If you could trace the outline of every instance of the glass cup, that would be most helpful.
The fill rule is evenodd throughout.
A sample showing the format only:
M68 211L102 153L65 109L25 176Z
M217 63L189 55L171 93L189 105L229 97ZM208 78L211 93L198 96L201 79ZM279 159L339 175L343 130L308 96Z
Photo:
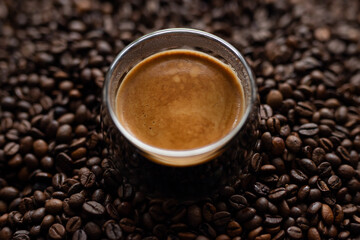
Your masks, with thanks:
M101 115L103 134L108 150L109 168L112 173L120 181L123 177L135 187L149 195L156 197L161 196L182 198L207 196L219 190L220 186L232 184L241 176L248 172L248 162L253 154L252 150L258 137L259 109L257 90L253 73L240 52L230 44L222 39L209 33L193 29L178 28L157 31L146 35L136 40L123 49L114 60L106 76L103 90ZM162 149L146 144L135 137L122 126L115 113L115 100L118 89L125 76L133 67L144 59L156 53L172 49L189 49L199 51L213 56L232 67L238 76L244 91L245 101L245 112L240 122L226 135L218 141L200 148L187 150L172 150Z

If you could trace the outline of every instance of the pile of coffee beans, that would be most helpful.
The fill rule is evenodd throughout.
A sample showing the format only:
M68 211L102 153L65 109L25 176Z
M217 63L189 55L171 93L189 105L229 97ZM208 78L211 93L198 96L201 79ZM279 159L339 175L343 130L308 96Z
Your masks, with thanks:
M27 1L2 0L0 6L0 239L168 239L195 240L288 239L360 239L360 170L359 166L360 134L360 4L357 0L312 1L293 0L239 1L175 1L155 0L111 1L89 0L31 0ZM218 194L199 201L181 201L174 199L150 199L108 168L107 152L102 143L99 112L101 90L106 72L115 55L129 43L144 34L163 28L184 26L201 29L215 34L229 41L243 53L254 71L261 99L261 135L250 163L251 174L246 177L239 176L239 181L233 186L226 186Z

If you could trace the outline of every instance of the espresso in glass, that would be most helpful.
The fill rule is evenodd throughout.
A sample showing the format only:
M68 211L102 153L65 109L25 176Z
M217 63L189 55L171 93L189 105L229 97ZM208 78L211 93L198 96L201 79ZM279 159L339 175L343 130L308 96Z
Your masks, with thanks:
M157 148L172 150L186 150L199 148L213 143L224 137L240 122L246 107L243 87L236 73L230 66L207 54L193 50L176 49L161 52L146 58L136 65L126 74L117 91L116 98L116 115L119 121L129 133L142 142Z

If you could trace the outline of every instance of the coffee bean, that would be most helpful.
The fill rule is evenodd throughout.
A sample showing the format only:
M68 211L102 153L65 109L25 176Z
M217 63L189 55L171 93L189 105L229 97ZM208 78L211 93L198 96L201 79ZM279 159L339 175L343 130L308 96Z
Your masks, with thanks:
M105 213L105 209L100 203L93 201L87 201L89 202L85 202L82 206L82 209L87 213L91 215L97 216L101 216Z
M135 231L136 227L135 223L132 219L128 218L122 218L119 223L120 226L123 231L127 233L131 233Z
M299 190L297 194L298 199L301 200L305 200L309 195L310 191L310 187L309 185L305 185L303 186L299 189Z
M71 139L72 131L72 127L70 125L66 124L60 126L57 131L56 136L56 140L60 142L69 142Z
M266 217L265 215L264 223L267 227L268 226L272 227L277 226L282 222L283 218L280 216L273 216L267 215Z
M355 169L351 166L346 164L342 164L344 165L339 166L338 171L339 176L345 178L345 179L349 179L353 177L355 173L354 170Z
M80 181L82 185L86 188L89 188L93 186L95 182L96 178L95 174L93 172L89 171L84 173L83 173L80 178Z
M99 226L95 223L90 221L91 222L86 223L85 227L84 225L84 230L89 239L95 240L96 239L100 239L101 237L102 232Z
M213 221L214 225L218 227L222 227L226 226L231 219L231 214L229 212L223 211L222 211L215 213L213 216Z
M320 177L327 177L331 175L332 168L330 163L328 162L322 162L322 163L318 165L317 170L319 174Z
M0 199L2 199L6 201L8 201L12 200L18 196L19 192L16 188L9 186L7 187L5 187L1 188L0 193Z
M190 205L188 209L188 214L187 218L190 225L191 226L195 227L199 225L201 223L202 219L201 208L196 205Z
M308 213L313 215L314 214L315 214L320 210L322 206L321 202L312 202L314 203L310 204L307 210Z
M322 204L322 208L321 213L323 219L326 224L330 225L332 224L334 220L334 216L331 208L326 204Z
M314 123L306 123L308 124L304 124L299 127L299 133L304 136L312 136L316 135L319 131L318 125Z
M245 208L248 204L246 198L241 195L234 195L230 197L229 201L230 207L231 205L234 209L239 210Z
M257 199L255 205L257 211L261 212L265 212L267 211L269 206L269 201L264 197L260 197L262 198Z
M14 142L9 142L11 143L7 143L3 149L4 149L4 154L7 156L12 156L16 154L19 150L20 148L19 144L18 144Z
M252 157L250 161L250 165L252 169L254 172L258 172L260 169L262 161L262 158L260 154L259 153L255 153Z
M212 221L213 215L215 214L216 210L215 206L213 204L209 203L205 203L202 208L202 214L205 221L208 222Z
M285 144L283 139L279 137L274 137L272 140L272 153L276 155L279 155L283 153L285 148Z
M317 182L317 186L320 191L326 193L328 193L330 190L326 183L322 180L318 180Z
M293 227L289 227L286 231L287 235L292 239L301 239L303 238L303 234L300 228L299 228L295 226L291 226Z
M65 227L58 223L54 223L49 229L48 233L50 238L53 239L64 239L66 234L66 232Z
M274 110L275 109L281 106L282 100L283 102L283 97L280 91L276 90L271 90L267 96L267 104L271 106Z
M337 204L335 204L334 209L334 220L336 224L338 224L343 221L344 217L343 207L342 209L341 205Z
M60 212L62 209L63 204L61 200L57 199L50 199L45 202L45 210L49 213L55 214Z
M40 208L36 209L32 214L31 217L34 222L39 223L41 222L45 215L45 208Z
M297 182L302 183L306 182L308 179L307 175L306 175L300 170L296 169L292 169L290 172L290 176Z
M62 152L56 156L56 168L61 172L69 173L70 172L73 170L73 164L72 160L66 153ZM59 144L58 146L60 146Z
M54 216L50 215L46 215L42 220L40 225L41 227L41 229L47 229L53 224L55 220Z
M236 215L236 218L240 223L250 219L254 217L256 212L256 210L255 209L250 207L246 207L246 208L239 210Z
M285 197L286 195L286 193L285 188L279 188L275 189L271 191L270 191L268 196L270 200L278 201L279 200Z
M238 222L234 221L230 221L227 226L227 234L231 237L239 236L241 235L243 231L241 226Z
M76 230L73 235L72 238L72 240L87 240L88 237L87 236L85 231L81 229L77 230Z
M133 189L132 185L128 184L122 184L118 189L118 195L121 199L128 200L132 197L134 192Z
M84 196L80 193L76 193L76 194L71 195L69 199L69 202L68 202L70 206L74 209L78 208L78 207L82 206L85 201L85 200Z
M121 229L119 225L115 223L111 222L107 224L106 223L105 229L105 233L108 238L112 240L121 239L123 238L123 234Z
M317 229L313 227L309 229L308 232L307 236L309 240L321 240L321 237Z
M38 139L40 140L36 140L33 144L33 148L36 156L38 157L42 157L46 154L48 150L48 146L46 142L44 140Z
M330 152L333 148L334 147L332 142L329 139L325 138L320 138L319 142L321 147L327 152Z
M66 231L70 233L74 233L76 231L81 227L82 223L81 218L77 216L70 218L67 223L66 226Z
M312 115L314 111L313 107L308 103L304 102L298 102L296 107L295 108L295 112L299 115L303 117L308 117L312 116Z
M261 226L263 221L262 217L261 217L257 215L256 214L253 218L248 221L244 223L243 224L244 228L250 230L252 230Z
M297 162L302 171L308 174L314 174L317 170L316 164L311 160L306 158L303 158L298 161Z
M333 176L330 176L327 182L328 186L331 188L336 190L341 188L342 182L340 178L336 175L331 175Z
M302 142L300 138L294 135L289 135L286 139L286 146L290 151L295 152L295 153L300 151L302 144Z
M322 148L319 147L314 149L312 155L312 160L316 163L314 164L318 165L324 160L326 152L325 152L323 148ZM330 162L329 159L328 161Z

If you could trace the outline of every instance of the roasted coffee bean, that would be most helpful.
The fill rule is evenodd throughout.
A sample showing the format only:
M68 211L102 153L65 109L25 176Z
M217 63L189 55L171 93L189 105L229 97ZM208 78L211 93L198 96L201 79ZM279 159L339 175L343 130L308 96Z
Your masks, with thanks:
M73 162L72 160L66 153L62 152L56 156L56 169L57 167L58 171L68 173L72 171L73 169ZM60 146L62 145L57 145ZM66 147L68 146L63 146Z
M123 231L127 233L131 233L135 231L136 227L135 223L132 219L126 218L122 218L119 223L120 226Z
M82 222L80 217L76 216L71 218L70 218L67 223L66 226L66 231L70 233L74 233L76 231L81 227Z
M303 186L299 189L299 190L297 194L297 196L299 200L305 200L308 196L310 192L310 187L309 185L305 185Z
M4 148L4 154L7 156L12 156L16 154L19 150L20 149L20 145L14 142L10 142L6 144Z
M282 222L283 218L280 216L273 216L267 215L266 217L265 215L264 223L267 227L268 226L272 227L277 226Z
M252 218L253 218L256 212L256 210L255 209L250 207L246 207L246 208L239 210L236 215L236 218L240 223Z
M328 186L331 188L336 190L341 188L342 184L342 182L340 178L336 175L331 175L333 176L330 176L327 182Z
M123 233L119 225L113 222L109 222L111 223L105 224L105 233L109 240L110 239L114 239L112 240L118 239L122 239L123 237Z
M321 208L322 206L321 202L312 202L314 203L310 204L307 210L308 213L312 215L317 213Z
M195 227L196 227L200 224L202 220L202 216L200 207L196 205L193 205L189 206L188 210L187 214L188 213L187 217L189 225Z
M41 229L47 229L54 223L55 219L53 215L45 215L47 216L43 216L45 217L43 218L40 226L41 226Z
M279 200L285 197L286 196L286 192L285 188L279 188L275 189L271 191L270 191L268 196L270 200L278 201Z
M322 208L321 213L323 219L326 224L330 225L332 224L334 220L334 216L332 210L329 206L330 205L324 204L322 204Z
M267 96L267 100L266 100L268 105L269 105L274 109L279 108L281 106L283 99L283 97L280 91L276 90L271 90Z
M63 225L62 225L58 223L54 223L49 229L48 233L50 238L53 239L64 239L66 235L66 231Z
M316 135L319 131L319 128L317 124L313 123L306 123L308 124L304 124L299 127L299 133L304 136L308 136L308 137Z
M231 214L229 212L223 211L222 211L215 213L213 216L213 222L215 226L222 227L226 226L231 219Z
M71 139L72 131L72 127L68 124L64 124L59 127L56 134L56 140L60 142L69 142Z
M327 177L331 175L332 168L330 163L328 162L322 162L322 163L318 165L317 170L320 177Z
M259 215L255 215L253 218L248 221L246 221L243 225L245 229L252 230L262 225L263 219Z
M290 176L297 182L299 183L303 183L307 181L308 180L308 176L304 174L301 170L296 169L292 169L290 172Z
M215 214L216 210L215 206L213 204L209 203L205 203L202 208L202 214L205 221L208 222L212 221L213 215Z
M287 235L292 239L301 239L303 238L303 234L301 229L295 226L291 226L293 227L289 227L286 231Z
M237 210L239 210L244 208L248 205L247 201L245 197L241 195L234 195L230 197L229 202L230 206Z
M274 137L272 140L272 153L276 155L281 155L284 151L285 147L285 143L283 139L279 137Z
M79 230L76 230L72 236L72 240L87 240L88 238L85 231L81 229L77 229Z
M313 227L309 229L308 232L307 236L309 240L321 240L321 237L317 229Z
M231 237L239 236L241 235L243 231L241 226L238 222L234 221L230 221L227 226L227 234Z
M294 135L289 135L286 139L286 147L291 151L296 153L300 151L302 144L302 142L300 138Z
M355 173L354 168L351 166L346 164L342 164L344 165L339 166L338 171L337 171L340 177L347 179L349 179L353 177Z
M259 153L255 153L252 157L250 161L250 165L252 169L254 172L258 172L260 169L262 161L262 158L260 154Z
M312 153L312 160L316 163L314 164L318 165L322 162L325 157L326 152L325 151L323 148L318 147L314 149ZM328 161L330 162L329 159Z
M269 201L264 197L260 197L262 198L257 199L255 205L255 206L257 210L257 211L261 212L265 212L267 211L269 206Z
M84 173L83 173L80 178L81 185L82 184L85 188L89 188L93 186L95 182L96 178L95 174L93 172L89 171L88 171Z
M105 213L105 209L104 206L97 202L93 201L87 201L89 202L85 202L82 206L82 209L87 213L91 215L97 216L101 216Z
M329 152L333 149L334 145L333 144L329 139L325 138L320 138L319 142L321 147L327 152Z
M102 232L99 226L95 223L90 221L91 222L86 223L84 227L84 230L89 239L95 240L96 239L100 239Z
M314 174L317 170L316 164L311 160L306 158L303 158L298 161L297 162L302 171L307 174Z
M326 193L330 192L330 190L326 183L322 180L318 180L317 182L317 186L320 191L324 193Z
M7 187L3 187L0 191L0 198L7 201L12 200L18 196L19 192L16 188L9 186Z
M46 212L50 213L55 214L59 213L62 209L63 203L61 200L57 199L50 199L45 202L45 208Z

